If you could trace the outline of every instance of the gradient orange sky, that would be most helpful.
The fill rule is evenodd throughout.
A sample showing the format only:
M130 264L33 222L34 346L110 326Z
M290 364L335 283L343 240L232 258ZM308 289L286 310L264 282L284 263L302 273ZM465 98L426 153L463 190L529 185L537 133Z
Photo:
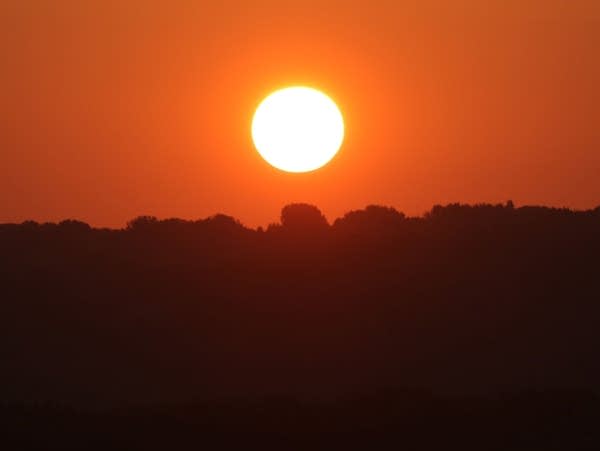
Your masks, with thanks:
M600 204L600 2L596 0L528 0L314 1L289 1L3 0L0 13L0 222L43 221L77 218L98 226L122 227L126 221L140 214L194 219L220 212L232 215L251 227L276 221L283 204L300 201L314 203L331 219L371 203L390 205L409 214L421 214L436 202L506 202L587 208ZM309 174L288 174L272 168L255 152L250 135L251 117L261 99L276 88L302 83L322 89L337 101L346 119L346 141L337 157L326 167Z

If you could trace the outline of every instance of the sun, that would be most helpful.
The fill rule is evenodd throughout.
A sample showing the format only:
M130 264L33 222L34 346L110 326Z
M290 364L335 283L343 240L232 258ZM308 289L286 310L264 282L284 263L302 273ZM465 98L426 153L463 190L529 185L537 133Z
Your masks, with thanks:
M313 171L325 165L336 155L342 144L344 137L344 120L336 103L323 92L310 87L296 86L275 91L264 99L255 112L252 123L252 137L256 148L260 154L269 164L283 171L299 173Z

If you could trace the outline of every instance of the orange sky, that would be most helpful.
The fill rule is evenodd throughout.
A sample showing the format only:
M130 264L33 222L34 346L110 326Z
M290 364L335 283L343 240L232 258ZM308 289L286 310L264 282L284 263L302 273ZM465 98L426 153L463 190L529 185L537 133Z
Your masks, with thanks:
M3 0L0 9L0 222L77 218L98 226L120 226L139 214L193 219L221 212L237 217L250 227L276 221L282 205L302 200L318 205L330 219L371 203L391 205L409 214L421 214L435 203L508 201L586 208L600 204L600 4L598 0L524 0L316 1L68 0ZM273 89L290 84L307 84L324 90L336 100L345 115L347 134L343 149L328 166L309 174L287 174L270 167L254 150L249 133L252 114L260 100Z

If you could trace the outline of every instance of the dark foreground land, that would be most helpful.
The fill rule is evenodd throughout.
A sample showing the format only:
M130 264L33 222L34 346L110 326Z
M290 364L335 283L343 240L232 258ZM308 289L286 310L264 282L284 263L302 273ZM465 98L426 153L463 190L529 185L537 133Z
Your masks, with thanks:
M532 392L492 398L472 397L435 397L422 393L388 392L373 396L324 402L303 402L282 398L256 400L234 399L182 405L168 405L88 412L55 406L14 406L0 409L2 426L6 430L2 437L4 449L24 449L107 450L114 449L167 450L208 449L212 450L247 449L278 450L439 450L452 449L480 451L597 450L600 442L600 400L589 393L554 391L542 393Z
M507 205L439 206L421 218L408 218L393 209L378 207L352 212L329 225L316 208L300 204L283 208L281 222L265 229L249 230L232 218L220 215L196 222L139 217L122 230L94 229L80 222L0 224L0 420L9 449L185 449L189 448L365 449L407 449L550 450L600 449L600 294L600 209L585 211Z

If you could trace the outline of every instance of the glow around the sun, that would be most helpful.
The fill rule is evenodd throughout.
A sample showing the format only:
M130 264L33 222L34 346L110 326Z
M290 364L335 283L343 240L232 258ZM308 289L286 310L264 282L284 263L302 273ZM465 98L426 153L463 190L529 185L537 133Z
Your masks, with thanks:
M252 124L252 138L259 153L266 161L276 168L290 172L307 172L320 168L331 160L339 150L344 138L344 123L342 115L335 102L322 92L308 87L290 87L276 91L263 100L255 112Z

